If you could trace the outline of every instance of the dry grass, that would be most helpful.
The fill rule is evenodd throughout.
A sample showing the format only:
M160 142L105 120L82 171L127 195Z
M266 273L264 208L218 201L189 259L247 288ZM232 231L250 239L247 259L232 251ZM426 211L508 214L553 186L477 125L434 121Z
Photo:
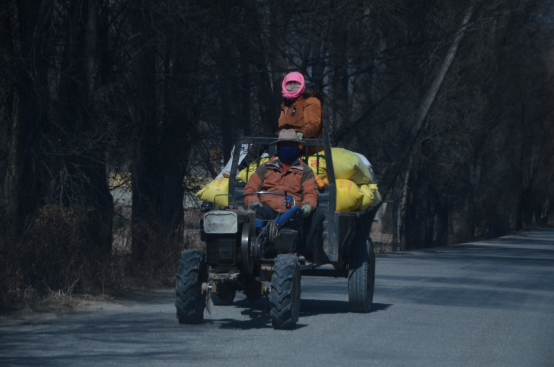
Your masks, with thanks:
M0 251L0 312L7 314L70 309L87 301L97 301L110 299L116 296L127 295L147 289L170 286L174 284L175 265L183 248L201 248L196 227L199 222L198 213L188 213L183 224L185 239L177 242L170 232L159 228L145 227L150 231L146 234L153 240L145 260L137 261L132 259L131 248L130 207L116 207L113 229L113 243L111 255L100 249L88 247L82 238L88 211L78 208L64 208L49 206L41 209L30 225L22 239L9 251Z

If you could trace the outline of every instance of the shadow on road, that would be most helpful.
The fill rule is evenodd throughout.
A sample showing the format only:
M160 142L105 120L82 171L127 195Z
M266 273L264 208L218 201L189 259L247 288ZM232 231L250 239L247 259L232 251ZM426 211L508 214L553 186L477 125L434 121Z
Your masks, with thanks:
M218 324L220 328L227 329L260 329L271 328L271 320L268 313L265 312L265 308L263 300L256 302L253 308L247 300L242 300L234 303L232 307L236 309L242 309L239 314L250 317L248 320L239 320L227 318L223 319L211 319L203 321L206 323ZM301 304L299 321L307 317L321 315L344 314L350 313L350 307L347 301L313 299L302 299ZM373 303L371 313L387 310L392 304ZM298 329L309 326L309 324L300 324L295 327Z
M263 329L267 329L272 327L270 318L268 314L265 314L264 310L249 309L249 310L240 311L242 315L247 315L251 318L247 320L240 320L228 318L222 319L213 319L203 321L206 323L217 324L222 329L238 329L242 330ZM309 326L306 324L298 323L295 330L297 330Z
M390 306L391 308L392 304L384 304L378 303L374 303L372 304L371 313L379 311L386 311Z
M303 317L319 315L324 314L343 314L350 313L350 307L347 301L330 300L314 299L301 299L301 305L300 316ZM372 305L371 312L384 311L388 309L392 304L373 303Z

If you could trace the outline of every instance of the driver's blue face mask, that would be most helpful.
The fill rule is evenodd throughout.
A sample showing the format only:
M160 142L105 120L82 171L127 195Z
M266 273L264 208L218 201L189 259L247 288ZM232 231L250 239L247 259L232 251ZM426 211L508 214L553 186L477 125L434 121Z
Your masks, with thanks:
M288 146L284 146L280 148L279 153L280 158L289 160L297 158L297 149L296 147Z

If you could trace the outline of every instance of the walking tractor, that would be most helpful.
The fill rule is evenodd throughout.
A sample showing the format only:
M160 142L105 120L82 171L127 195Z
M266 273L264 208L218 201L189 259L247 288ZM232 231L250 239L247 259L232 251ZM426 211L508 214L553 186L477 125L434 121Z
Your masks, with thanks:
M260 137L243 137L239 130L239 138L235 146L229 182L228 206L215 208L206 212L200 224L200 237L206 243L205 252L194 250L184 250L178 263L176 287L176 300L177 318L181 324L193 324L201 322L206 308L211 313L209 298L216 306L225 306L233 303L237 291L242 291L252 303L264 296L274 329L291 329L296 326L299 315L301 292L301 276L344 277L348 279L348 296L351 312L370 312L373 298L375 271L375 254L369 234L372 220L371 207L360 211L336 212L337 191L331 149L327 132L319 139L304 139L302 144L307 156L308 147L323 147L324 155L317 155L318 169L320 158L325 160L329 184L320 189L317 211L324 214L323 224L314 229L315 234L300 256L289 250L298 233L293 223L301 217L298 203L288 193L258 192L248 195L278 195L282 197L284 207L288 209L273 220L264 221L256 219L256 212L244 208L244 182L237 182L236 178L241 149L244 145L266 149L270 156L275 154L274 138Z

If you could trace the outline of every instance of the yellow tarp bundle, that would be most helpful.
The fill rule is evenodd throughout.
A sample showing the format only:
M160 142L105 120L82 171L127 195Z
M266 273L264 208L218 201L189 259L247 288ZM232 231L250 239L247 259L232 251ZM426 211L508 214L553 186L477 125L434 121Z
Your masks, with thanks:
M370 184L368 185L364 185L360 186L360 189L363 193L363 199L361 204L358 210L363 210L370 206L374 206L378 205L381 201L381 196L378 191L377 184Z
M378 190L377 185L375 184L368 185L373 191L374 194L374 199L371 205L373 207L377 206L378 204L382 202L382 197ZM373 185L374 187L374 191L373 189Z
M368 168L357 154L342 148L338 148L332 148L333 164L336 179L344 179L349 180L358 185L373 184ZM319 175L322 179L326 177L326 170L327 170L324 152L319 152ZM317 155L308 157L308 164L317 176Z
M196 194L199 199L205 202L213 202L215 207L226 206L228 205L228 196L220 196L216 198L217 195L228 194L229 178L217 178L210 183ZM214 202L215 199L218 202Z
M237 176L238 182L246 182L247 170L248 168L248 179L255 172L258 167L258 166L257 162L254 162L249 165L249 167L242 170L240 172ZM269 160L269 158L261 158L259 164L260 165L261 165Z
M362 202L364 197L364 193L360 189L355 183L349 180L343 179L336 179L336 211L341 212L350 212L356 210L360 206Z

